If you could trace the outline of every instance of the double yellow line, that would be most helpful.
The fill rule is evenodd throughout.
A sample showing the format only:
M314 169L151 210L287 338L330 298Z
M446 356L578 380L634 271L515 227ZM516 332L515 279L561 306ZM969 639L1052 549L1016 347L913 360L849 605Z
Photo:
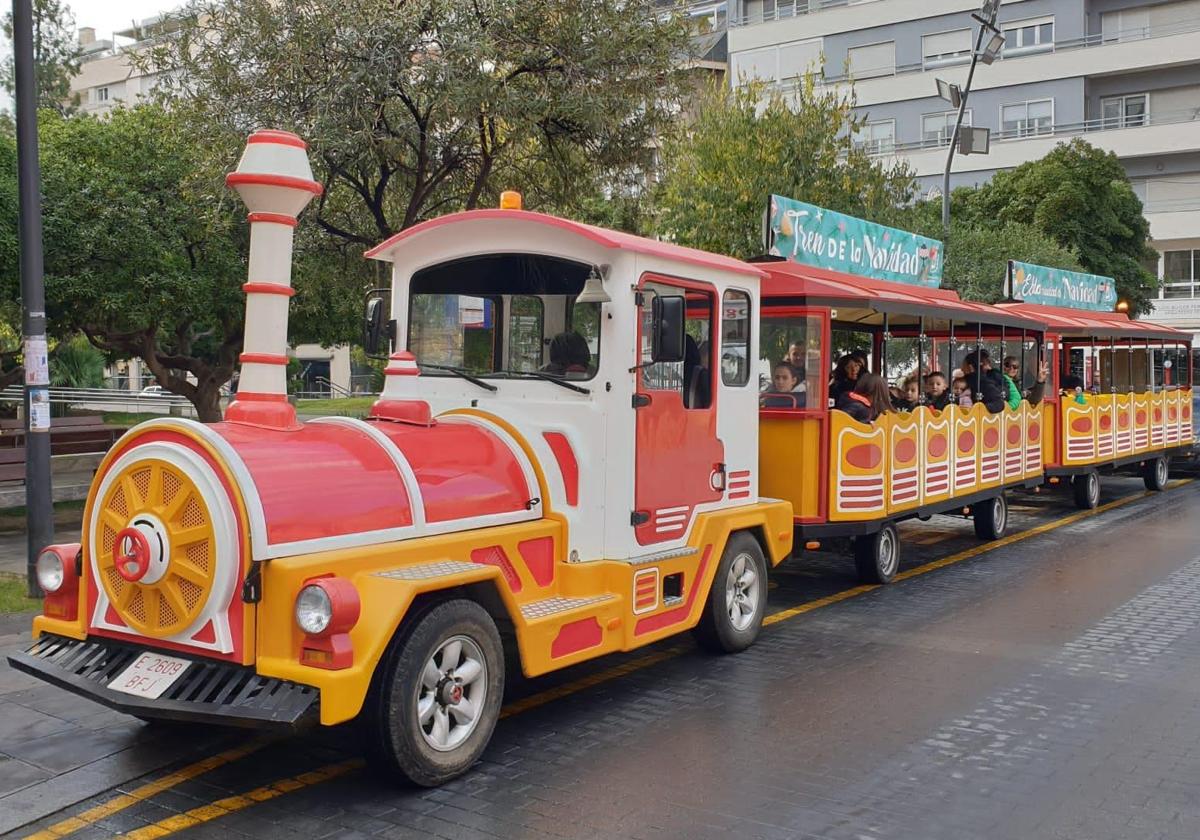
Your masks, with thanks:
M300 774L172 816L123 835L134 840L149 840L170 835L291 792L345 775L363 766L361 759L352 759ZM68 835L199 775L253 753L271 742L266 739L256 739L247 745L229 750L197 762L100 805L27 836L24 840L54 840ZM513 702L502 708L501 718L511 717L590 688L667 661L691 649L689 645L676 644L629 661ZM1155 494L1148 491L1120 498L1091 510L1078 512L945 557L897 574L895 581L907 580L1057 529ZM877 590L880 585L860 585L834 594L773 613L764 619L765 627ZM1175 489L1194 480L1184 479L1170 484L1167 489Z

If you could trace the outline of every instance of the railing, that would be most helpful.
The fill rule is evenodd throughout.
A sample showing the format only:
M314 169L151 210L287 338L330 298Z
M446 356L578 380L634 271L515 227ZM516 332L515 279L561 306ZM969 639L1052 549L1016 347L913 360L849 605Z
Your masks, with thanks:
M734 27L751 25L796 17L818 12L832 8L871 2L873 0L860 0L857 4L847 0L791 0L791 2L776 2L770 10L764 9L756 14L749 14L739 17L731 15L729 19L729 27Z
M93 410L195 416L195 408L185 397L168 393L152 394L101 388L48 388L49 404L83 407ZM17 385L0 391L0 402L22 404L24 399L23 389Z
M1002 51L998 59L1011 61L1056 52L1066 52L1196 32L1200 30L1200 17L1188 18L1157 26L1121 31L1118 35L1095 33L1080 38L1063 40L1052 43ZM969 62L971 57L967 55L875 68L866 68L853 76L857 81L912 74ZM832 74L827 70L821 75L825 83L837 83L851 80L852 74L840 71ZM790 87L796 84L795 78L779 82L782 87ZM847 5L847 2L833 2L828 6ZM739 25L731 18L730 26Z
M1040 137L1068 137L1098 131L1138 128L1161 125L1181 124L1191 122L1200 122L1200 106L1193 108L1151 113L1137 119L1123 118L1098 118L1072 123L1059 123L1044 127L1031 126L1018 129L992 131L991 142L1034 139ZM885 150L877 152L867 149L871 154L891 154L939 148L949 145L940 138L902 143L895 143Z
M1196 197L1143 201L1143 213L1162 213L1200 210L1200 196Z

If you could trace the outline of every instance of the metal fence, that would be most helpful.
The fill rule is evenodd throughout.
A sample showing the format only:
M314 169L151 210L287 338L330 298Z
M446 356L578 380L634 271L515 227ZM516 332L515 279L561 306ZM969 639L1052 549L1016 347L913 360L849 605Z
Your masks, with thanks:
M185 397L164 392L148 394L140 392L101 388L53 388L49 388L49 402L53 405L58 405L80 409L98 411L159 414L192 417L196 416L195 408ZM12 386L0 392L0 403L22 405L24 400L23 389L17 386Z

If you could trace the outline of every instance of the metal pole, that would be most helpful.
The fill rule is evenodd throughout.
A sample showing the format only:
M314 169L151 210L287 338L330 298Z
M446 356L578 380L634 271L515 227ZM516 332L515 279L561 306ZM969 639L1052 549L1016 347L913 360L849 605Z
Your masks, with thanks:
M944 171L942 195L942 225L945 238L949 239L950 227L950 175L959 135L975 70L978 62L985 30L984 26L980 25L965 86L961 92L959 106L948 152Z
M976 362L975 367L976 391L975 402L982 402L983 397L981 388L982 368L982 322L978 322L976 334Z
M926 401L925 396L923 376L923 354L924 344L926 339L924 327L924 317L920 315L918 323L918 357L917 361L918 405L924 405Z
M21 287L26 384L24 391L26 463L27 584L30 597L41 597L36 577L36 558L54 538L51 484L48 387L49 383L46 342L46 331L37 122L37 96L32 37L32 0L13 0L13 38L17 140Z

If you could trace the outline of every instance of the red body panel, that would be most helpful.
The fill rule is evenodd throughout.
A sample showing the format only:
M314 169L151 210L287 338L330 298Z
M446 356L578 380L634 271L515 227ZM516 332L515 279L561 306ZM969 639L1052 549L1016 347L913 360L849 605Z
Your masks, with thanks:
M292 432L226 422L211 427L235 447L249 471L262 502L269 544L277 544L407 526L414 523L410 501L398 468L382 447L365 432L331 424L309 423Z

